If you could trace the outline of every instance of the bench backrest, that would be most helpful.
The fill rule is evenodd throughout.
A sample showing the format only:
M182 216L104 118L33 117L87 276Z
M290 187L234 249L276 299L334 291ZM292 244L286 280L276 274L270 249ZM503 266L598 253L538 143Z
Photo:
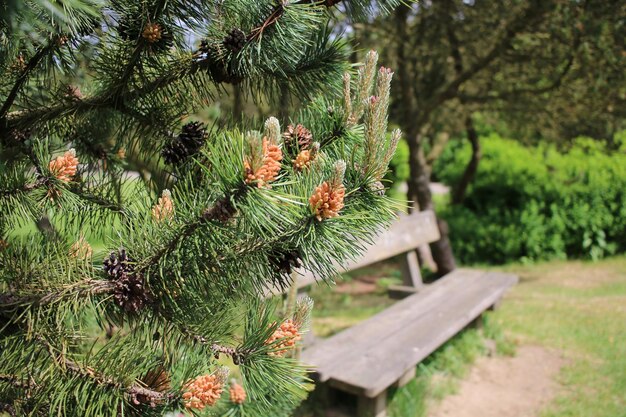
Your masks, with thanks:
M347 272L376 263L413 250L421 245L437 241L440 236L434 212L430 211L424 211L414 212L410 215L400 214L388 229L380 232L372 244L366 245L366 252L356 260L337 267L340 272ZM310 285L315 282L315 277L312 272L305 270L297 270L297 287L299 288Z

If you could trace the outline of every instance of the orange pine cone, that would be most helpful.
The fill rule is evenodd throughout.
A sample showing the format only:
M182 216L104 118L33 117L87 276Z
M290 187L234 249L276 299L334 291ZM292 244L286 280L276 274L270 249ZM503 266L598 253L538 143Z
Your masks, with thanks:
M297 171L301 171L306 168L310 166L311 162L312 162L311 153L309 150L304 150L299 153L296 157L296 158L293 162L294 169Z
M80 236L80 238L71 246L70 251L70 256L79 259L85 260L91 258L93 252L92 248L89 243L85 240L84 236Z
M224 382L220 375L214 374L210 375L203 375L196 378L185 385L185 391L182 396L186 408L191 409L197 409L201 410L208 406L212 406L216 404L222 394Z
M313 213L318 221L339 216L339 212L344 206L345 188L343 185L333 186L326 181L319 185L315 190L309 201Z
M166 189L162 192L162 196L158 200L157 204L152 208L152 215L157 221L161 221L167 219L171 219L174 214L174 207L170 191Z
M160 40L162 36L162 30L160 25L156 23L147 23L142 33L143 38L147 40L150 43L154 43Z
M259 188L274 180L282 167L280 162L283 158L282 151L278 145L270 144L268 139L265 136L262 141L262 165L255 171L248 161L244 161L244 165L246 173L245 181L249 184L256 181Z
M232 402L236 404L242 404L246 399L247 394L246 393L243 387L235 382L233 382L230 387L229 393L231 402Z
M273 344L278 340L283 339L279 343L274 345L275 349L271 352L267 352L270 356L281 356L286 353L289 349L293 348L301 338L298 328L292 320L288 319L281 324L270 337L266 340L265 344L268 345Z
M71 149L65 152L63 156L60 156L53 160L49 164L49 169L52 174L59 180L65 182L69 182L76 173L79 161L76 157L75 149Z

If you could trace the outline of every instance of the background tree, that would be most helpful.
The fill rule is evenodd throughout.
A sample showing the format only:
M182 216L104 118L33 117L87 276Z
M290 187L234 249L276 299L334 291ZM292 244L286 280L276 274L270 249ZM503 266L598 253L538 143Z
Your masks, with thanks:
M429 185L432 166L450 136L464 134L471 143L473 151L465 171L452 191L452 203L461 203L478 167L481 156L480 140L473 118L478 111L499 121L505 121L523 138L568 138L583 134L610 140L621 125L626 91L624 29L626 10L623 2L592 0L579 2L561 1L514 0L502 2L441 0L399 7L393 16L381 18L368 25L368 36L361 38L362 46L393 45L384 50L383 61L397 69L397 81L394 85L392 119L406 132L410 151L411 176L408 182L408 199L416 202L420 209L433 208ZM454 267L454 258L445 237L430 246L442 275ZM446 225L440 222L443 233Z
M3 3L0 134L0 410L11 415L162 415L169 410L184 409L198 415L286 416L304 396L305 369L291 356L305 327L311 303L305 300L285 310L266 297L267 290L287 286L294 268L304 266L325 280L335 274L333 264L357 255L363 241L393 217L394 205L381 192L381 181L399 138L399 130L386 140L391 70L376 67L377 55L371 51L354 81L345 71L343 42L330 36L327 8L335 3L254 1L147 0L133 1L28 2L28 8ZM220 96L224 84L238 85L241 94L272 96L286 89L306 101L323 89L326 94L311 101L285 128L273 117L262 123L251 121L208 129L188 116ZM50 223L49 233L33 233L32 222L47 215ZM151 163L141 182L127 169ZM352 12L363 16L369 4L350 2ZM233 370L238 382L228 383L226 364ZM392 3L378 3L376 10L386 10Z

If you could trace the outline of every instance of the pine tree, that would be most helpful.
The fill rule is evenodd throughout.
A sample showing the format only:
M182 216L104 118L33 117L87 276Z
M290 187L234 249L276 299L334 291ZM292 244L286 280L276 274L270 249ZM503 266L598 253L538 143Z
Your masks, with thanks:
M346 72L344 44L330 29L332 0L313 2L162 0L121 0L4 2L0 30L0 275L0 415L153 416L181 411L203 415L284 416L306 396L306 369L295 359L294 348L306 329L312 303L305 299L287 309L267 291L288 286L296 268L305 267L324 280L332 280L336 264L358 255L362 243L393 217L394 204L380 193L380 182L401 133L385 139L391 70L376 67L377 54L370 52L355 77ZM189 115L220 96L224 84L236 84L253 97L270 97L285 86L307 105L282 124L275 118L209 128ZM345 9L354 17L364 17L370 10L384 11L395 4L351 0ZM150 165L152 180L141 181L127 173L138 161ZM36 221L40 231L28 228Z

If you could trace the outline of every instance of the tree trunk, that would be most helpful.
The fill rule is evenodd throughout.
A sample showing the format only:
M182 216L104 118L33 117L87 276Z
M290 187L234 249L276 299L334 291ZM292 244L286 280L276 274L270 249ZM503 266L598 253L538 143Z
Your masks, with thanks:
M402 41L407 38L407 23L409 7L402 5L395 10L397 40L399 40L396 50L398 62L397 75L398 84L400 89L400 99L402 127L406 134L410 153L409 162L411 174L407 182L408 188L407 199L414 202L417 210L433 210L434 206L429 186L430 180L430 168L424 155L422 141L424 126L420 121L425 119L416 110L412 96L414 88L407 69L408 65L405 48L406 43ZM448 227L444 221L438 220L441 237L439 241L431 243L430 250L437 269L437 276L443 276L456 268L454 257L448 238ZM425 257L424 253L420 250L420 256Z
M280 86L280 96L278 106L278 117L281 122L286 125L289 119L290 112L291 108L291 101L290 93L288 87L286 83L282 83Z
M233 115L235 120L241 121L243 117L242 112L243 114L243 99L240 85L233 85Z
M417 202L420 210L434 210L434 205L432 199L432 195L429 187L431 171L425 160L422 143L422 136L419 134L413 138L409 138L408 142L410 151L409 162L411 173L408 183L408 196L411 201ZM448 224L443 220L438 218L437 222L440 232L441 238L437 241L430 244L430 248L433 259L437 266L437 276L441 277L452 271L456 268L456 264L448 236Z
M452 198L452 204L457 205L461 204L465 197L468 187L474 179L482 156L479 137L475 129L472 118L468 115L465 122L468 140L470 141L472 149L472 153L470 161L469 161L461 178L454 188Z

